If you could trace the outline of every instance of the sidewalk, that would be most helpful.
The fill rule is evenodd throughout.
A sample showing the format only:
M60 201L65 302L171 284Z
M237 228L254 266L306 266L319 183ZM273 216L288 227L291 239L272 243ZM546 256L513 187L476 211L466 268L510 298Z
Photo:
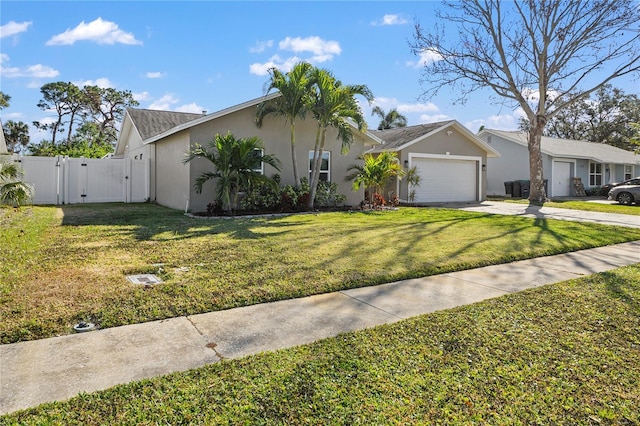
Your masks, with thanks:
M422 314L468 304L495 297L640 262L640 241L482 268L302 298L96 331L72 335L0 346L0 415L46 402L67 399L80 393L105 389L115 385L194 368L227 359L304 344L341 333L375 326Z

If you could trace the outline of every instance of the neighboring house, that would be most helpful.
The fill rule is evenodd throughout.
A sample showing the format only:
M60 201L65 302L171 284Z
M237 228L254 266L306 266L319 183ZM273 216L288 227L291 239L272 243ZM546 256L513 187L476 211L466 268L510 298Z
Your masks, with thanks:
M576 196L576 192L573 183L573 178L579 178L584 188L596 188L608 183L622 181L640 175L640 156L633 153L606 144L554 138L543 136L541 142L543 169L543 176L547 183L548 197ZM487 195L505 195L505 181L529 180L528 132L518 131L504 131L485 129L478 133L479 138L501 153L501 158L490 158L487 164Z
M204 185L202 194L197 194L194 188L195 179L206 171L211 171L212 166L210 162L199 158L184 165L183 159L193 144L207 145L216 134L226 134L230 131L236 138L257 137L263 141L266 154L274 155L282 162L280 172L265 164L262 172L269 177L278 172L282 184L294 184L291 162L290 126L284 119L268 115L260 129L255 125L256 106L265 99L269 99L278 94L259 98L207 115L137 109L127 109L115 152L114 158L149 158L151 162L150 199L162 205L177 209L188 209L194 211L205 211L208 204L214 200L215 180L210 181ZM350 182L343 181L347 168L357 161L358 155L380 142L370 134L359 132L354 126L354 141L347 156L341 155L341 144L334 129L329 128L326 138L324 158L320 179L338 183L338 193L347 195L347 205L356 205L363 199L363 192L353 192ZM314 148L317 125L314 120L305 120L296 124L296 150L300 175L308 176L310 161Z
M480 139L457 121L452 120L440 122L370 132L384 142L369 151L375 153L385 151L396 152L400 162L406 170L415 166L421 178L419 186L415 188L415 197L413 202L421 204L426 203L481 201L486 198L486 166L488 158L496 158L500 156L499 152ZM405 180L395 180L386 191L394 190L402 202L409 201L410 188Z

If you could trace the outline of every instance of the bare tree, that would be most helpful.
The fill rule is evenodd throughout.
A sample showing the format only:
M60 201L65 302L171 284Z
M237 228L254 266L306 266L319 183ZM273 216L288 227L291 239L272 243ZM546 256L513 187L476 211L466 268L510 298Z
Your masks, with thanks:
M410 44L414 52L426 58L422 81L434 84L422 94L427 98L435 96L441 88L445 87L460 95L455 101L464 101L470 93L480 89L489 88L495 93L491 100L523 108L530 125L528 142L531 186L530 201L545 202L540 141L547 121L559 112L595 91L617 77L638 75L640 68L640 9L636 0L526 0L511 2L496 0L466 0L458 3L445 3L445 8L437 14L438 21L457 28L457 37L445 34L445 27L439 24L432 30L426 30L416 21L414 40Z

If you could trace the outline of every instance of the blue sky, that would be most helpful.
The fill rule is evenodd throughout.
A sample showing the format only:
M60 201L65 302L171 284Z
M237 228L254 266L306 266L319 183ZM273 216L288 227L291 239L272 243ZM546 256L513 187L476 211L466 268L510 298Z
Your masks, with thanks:
M433 26L434 12L441 3L428 1L320 2L292 1L231 2L119 1L105 2L91 1L43 2L3 0L0 4L0 90L12 96L11 106L1 112L2 121L45 121L53 115L37 108L42 84L54 81L71 81L78 85L94 84L132 91L142 108L195 112L213 112L263 95L269 66L276 66L286 71L293 62L305 60L330 70L346 84L367 84L376 97L375 104L386 110L396 108L408 118L409 125L451 119L457 119L475 133L481 125L498 129L516 129L519 115L517 110L489 103L489 92L472 94L466 105L451 105L452 94L444 91L431 100L419 99L424 88L420 82L420 58L412 54L409 45L416 19L425 27ZM637 92L638 83L629 81L613 83L628 93ZM370 106L364 106L370 127L376 128L379 119L370 116ZM47 136L31 128L32 142Z

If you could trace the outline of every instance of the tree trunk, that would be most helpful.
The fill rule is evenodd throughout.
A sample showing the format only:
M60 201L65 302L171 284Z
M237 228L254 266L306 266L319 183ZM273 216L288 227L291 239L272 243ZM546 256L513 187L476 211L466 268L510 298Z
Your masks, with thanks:
M290 127L291 135L291 150L294 180L296 188L300 188L300 178L298 170L297 158L296 154L295 145L295 123L291 123L291 129Z
M317 191L317 187L319 179L320 169L321 165L326 132L326 128L319 128L316 137L316 143L314 149L314 158L312 170L312 174L310 183L310 196L308 204L309 211L314 208L315 195Z
M541 139L546 120L545 116L537 116L535 120L531 120L532 125L529 132L528 148L529 150L530 185L529 202L542 203L548 200L544 185L543 166L541 148Z

